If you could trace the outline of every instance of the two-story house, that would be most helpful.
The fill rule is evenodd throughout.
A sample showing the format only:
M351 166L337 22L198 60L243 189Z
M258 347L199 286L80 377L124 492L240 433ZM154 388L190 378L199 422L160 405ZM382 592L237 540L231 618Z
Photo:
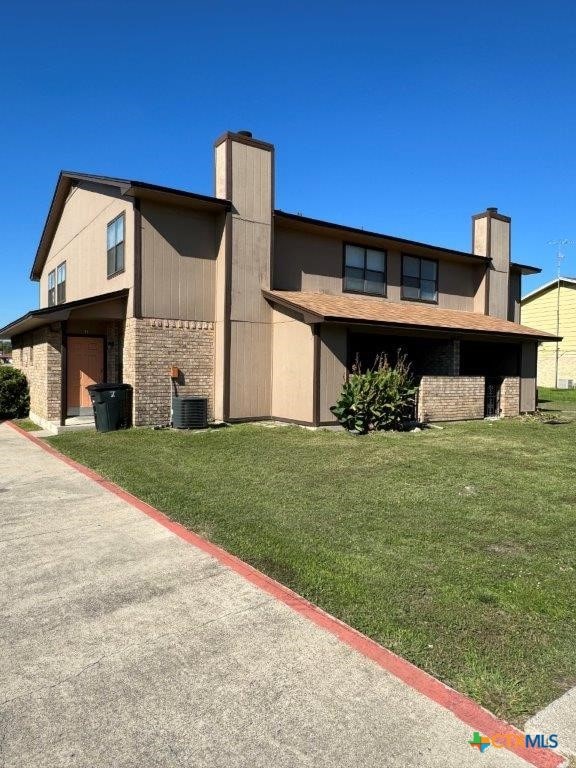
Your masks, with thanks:
M419 410L422 419L482 418L486 413L514 414L535 409L537 344L554 336L519 325L521 275L540 271L510 260L510 219L492 208L473 217L472 249L464 252L287 213L274 208L274 147L243 132L225 134L215 142L215 197L140 182L68 172L61 172L30 276L40 285L40 307L2 329L0 335L12 338L15 364L24 370L31 384L31 417L42 424L65 424L67 417L91 411L85 386L94 381L125 381L134 387L134 425L167 423L170 417L172 365L180 369L180 392L208 397L211 417L227 421L271 418L313 425L335 422L330 410L355 359L369 366L380 351L394 357L401 348L408 356L420 385Z

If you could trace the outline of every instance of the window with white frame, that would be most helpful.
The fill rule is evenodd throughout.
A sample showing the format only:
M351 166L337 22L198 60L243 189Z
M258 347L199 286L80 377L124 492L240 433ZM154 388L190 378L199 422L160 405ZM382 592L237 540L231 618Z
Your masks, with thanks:
M56 269L56 304L65 303L66 299L66 262L62 262Z
M124 270L124 240L125 218L123 213L107 225L107 272L108 278Z
M47 285L48 289L48 306L54 306L56 302L56 271L52 270L48 275L48 281Z

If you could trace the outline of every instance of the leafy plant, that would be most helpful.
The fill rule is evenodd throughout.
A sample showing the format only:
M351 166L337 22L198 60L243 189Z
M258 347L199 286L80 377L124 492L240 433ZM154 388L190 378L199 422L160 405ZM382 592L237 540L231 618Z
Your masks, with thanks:
M351 374L345 383L337 403L330 409L342 425L350 431L361 434L376 430L401 429L407 420L413 417L416 391L410 372L410 366L405 356L399 353L396 365L391 367L385 354L379 355L376 359L373 367L363 372L357 358Z
M0 418L19 418L27 416L29 411L29 391L27 379L21 371L11 366L4 365L0 367Z

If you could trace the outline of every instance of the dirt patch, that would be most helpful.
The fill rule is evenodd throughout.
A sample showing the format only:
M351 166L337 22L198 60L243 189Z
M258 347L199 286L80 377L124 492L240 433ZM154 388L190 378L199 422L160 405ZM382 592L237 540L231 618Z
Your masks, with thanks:
M510 556L522 554L525 552L525 548L521 545L515 542L501 542L489 544L486 548L487 551L496 554L506 556L506 555Z

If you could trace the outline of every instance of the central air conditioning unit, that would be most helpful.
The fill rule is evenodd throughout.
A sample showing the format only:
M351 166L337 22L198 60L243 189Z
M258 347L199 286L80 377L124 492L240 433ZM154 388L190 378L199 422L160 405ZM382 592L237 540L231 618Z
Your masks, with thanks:
M172 424L174 428L181 429L203 429L207 428L207 398L188 396L173 396L172 401Z
M574 389L574 380L572 379L559 379L558 382L558 388L561 389Z

